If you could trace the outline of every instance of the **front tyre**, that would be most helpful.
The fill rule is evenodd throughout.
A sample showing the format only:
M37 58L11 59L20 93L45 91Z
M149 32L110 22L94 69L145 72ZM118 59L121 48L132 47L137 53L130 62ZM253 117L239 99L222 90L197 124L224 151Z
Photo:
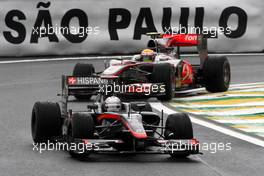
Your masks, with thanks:
M192 124L188 115L189 114L183 113L178 113L174 114L170 114L167 119L166 122L165 127L165 131L164 133L165 139L193 139L193 131ZM189 153L184 152L182 153L172 153L170 154L172 158L184 158L190 155L189 154Z
M68 130L69 139L70 147L72 144L76 144L74 140L75 139L93 139L94 137L94 133L95 127L94 122L92 116L88 114L77 113L72 115L72 121L71 125ZM90 152L88 151L79 151L78 149L74 150L71 150L70 148L69 153L73 158L86 158L89 156Z

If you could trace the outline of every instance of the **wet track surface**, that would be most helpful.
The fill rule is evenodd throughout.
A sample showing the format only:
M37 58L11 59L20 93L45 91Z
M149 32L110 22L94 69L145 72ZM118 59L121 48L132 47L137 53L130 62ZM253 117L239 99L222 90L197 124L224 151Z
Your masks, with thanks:
M17 63L13 64L0 64L0 98L0 105L1 109L0 114L0 126L1 130L0 135L1 142L0 149L0 175L38 175L40 176L45 175L49 176L56 175L102 175L106 176L115 175L182 175L186 176L193 175L255 175L263 175L264 169L263 165L264 161L264 149L260 147L215 131L205 127L194 124L194 135L203 143L222 143L231 143L232 150L228 151L217 151L215 154L212 146L210 151L202 151L204 155L191 156L187 159L173 160L167 155L91 155L91 158L83 161L79 161L71 158L66 151L45 151L41 154L37 151L32 150L33 146L30 131L30 120L32 107L35 101L57 101L60 99L55 95L60 92L60 75L65 74L70 74L73 67L76 61L57 61L55 62ZM229 56L231 64L232 78L232 83L241 83L264 82L264 56ZM87 61L95 65L96 70L102 70L104 65L102 60L93 60Z

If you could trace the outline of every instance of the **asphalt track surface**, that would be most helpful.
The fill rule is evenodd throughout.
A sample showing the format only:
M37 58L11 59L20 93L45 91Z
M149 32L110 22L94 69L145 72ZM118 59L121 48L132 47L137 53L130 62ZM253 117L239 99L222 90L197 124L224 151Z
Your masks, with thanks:
M232 150L228 151L218 151L212 154L212 150L203 151L204 155L200 155L190 156L189 159L181 159L173 160L166 155L91 155L90 159L83 161L73 159L64 151L45 151L41 153L32 150L33 147L30 130L30 120L32 107L35 101L57 101L60 99L55 95L60 92L60 75L65 74L70 74L73 67L77 61L57 61L53 62L16 63L12 64L0 64L0 105L1 109L0 114L0 137L1 141L0 150L0 176L34 175L43 176L67 175L71 176L86 175L106 176L115 175L131 175L135 176L140 175L178 175L182 176L201 175L213 176L218 175L232 176L239 175L246 176L250 175L259 176L264 174L264 150L263 148L229 136L205 127L194 124L194 135L203 143L231 143ZM230 56L232 79L232 83L239 83L264 82L264 56ZM90 60L89 62L95 65L96 70L102 70L104 64L102 60Z

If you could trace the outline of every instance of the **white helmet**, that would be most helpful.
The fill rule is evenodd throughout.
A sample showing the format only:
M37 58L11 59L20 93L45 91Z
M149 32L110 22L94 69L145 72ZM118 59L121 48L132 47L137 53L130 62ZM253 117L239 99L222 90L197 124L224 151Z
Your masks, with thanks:
M110 96L112 97L109 97L105 100L104 105L105 111L110 112L119 112L121 109L121 101L118 97L114 96Z

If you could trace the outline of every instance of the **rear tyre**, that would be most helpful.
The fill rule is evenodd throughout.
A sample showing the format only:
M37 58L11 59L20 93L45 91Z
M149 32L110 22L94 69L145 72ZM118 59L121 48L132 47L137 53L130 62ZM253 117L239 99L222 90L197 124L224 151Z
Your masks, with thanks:
M165 127L165 131L164 133L165 139L192 139L193 137L193 131L192 124L189 117L186 113L176 113L178 114L173 114L169 115L166 121ZM172 158L184 158L190 155L187 153L183 152L185 153L172 153L170 154Z
M77 63L74 68L73 72L73 76L91 76L94 72L95 74L95 70L93 65L92 64L82 63Z
M60 108L58 104L57 103L45 102L36 102L33 107L31 119L31 132L33 141L36 143L46 142L55 136L59 136L63 133L61 128L62 122Z
M204 82L206 90L213 93L218 92L223 92L228 90L230 82L231 77L230 64L227 58L223 56L224 57L211 57L206 60L204 64L203 74L204 78Z
M175 80L173 68L170 63L161 63L163 64L158 64L154 65L153 71L152 74L152 82L155 83L163 83L165 86L165 95L160 96L156 97L160 100L171 100L174 96L174 90Z
M94 131L95 127L93 119L91 115L76 113L77 114L73 114L71 126L69 128L69 138L70 146L74 143L74 139L93 139L94 137ZM85 158L89 156L89 151L86 151L72 150L70 148L69 153L73 158Z
M95 73L95 70L93 65L92 64L82 63L77 63L74 68L73 72L73 76L90 76ZM74 95L75 98L79 100L86 100L91 98L91 95Z

